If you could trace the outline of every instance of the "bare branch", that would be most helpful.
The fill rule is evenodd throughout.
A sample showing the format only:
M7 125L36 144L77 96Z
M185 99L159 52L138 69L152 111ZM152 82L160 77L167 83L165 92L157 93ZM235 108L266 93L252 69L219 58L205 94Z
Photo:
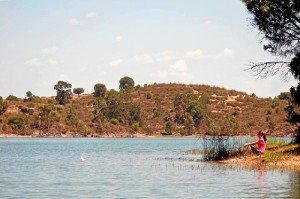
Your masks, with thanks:
M249 64L249 68L246 69L246 71L250 71L254 73L254 76L256 76L259 78L264 78L268 76L273 76L277 74L279 74L282 79L284 80L288 80L290 76L290 71L289 66L290 62L280 61L272 61L274 62L269 62L251 63Z

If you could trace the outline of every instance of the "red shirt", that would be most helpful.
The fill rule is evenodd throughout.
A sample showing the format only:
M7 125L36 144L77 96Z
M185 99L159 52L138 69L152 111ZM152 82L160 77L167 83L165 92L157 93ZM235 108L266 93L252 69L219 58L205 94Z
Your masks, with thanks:
M257 142L258 144L258 150L262 152L263 154L265 152L266 144L263 138L261 136L260 140L259 138Z

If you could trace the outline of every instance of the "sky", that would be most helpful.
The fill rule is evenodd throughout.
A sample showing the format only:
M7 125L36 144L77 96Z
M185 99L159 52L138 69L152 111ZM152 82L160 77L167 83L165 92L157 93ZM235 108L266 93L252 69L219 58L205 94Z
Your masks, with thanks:
M289 91L290 86L296 86L295 80L283 81L279 76L258 78L246 70L251 62L270 61L276 59L263 50L264 38L251 24L251 15L247 12L244 4L238 0L119 0L0 0L0 96L5 98L9 95L14 95L21 98L25 97L27 91L31 91L34 96L56 96L54 85L61 80L72 84L72 88L84 88L86 93L93 93L95 84L102 83L109 89L119 90L119 80L125 76L131 77L138 84L169 83L202 84L232 89L250 94L254 93L259 97L274 97L283 92Z

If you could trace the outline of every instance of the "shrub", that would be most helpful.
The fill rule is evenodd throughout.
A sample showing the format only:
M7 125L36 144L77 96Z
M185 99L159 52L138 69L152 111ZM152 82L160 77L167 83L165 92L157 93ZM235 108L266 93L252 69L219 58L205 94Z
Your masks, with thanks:
M6 100L11 101L18 101L19 100L16 96L12 95L9 95L6 99Z
M214 136L212 137L207 137L203 138L203 156L204 160L222 160L227 159L230 157L232 157L242 153L242 150L238 147L237 142L238 141L229 139L229 136Z
M110 122L115 125L117 125L119 123L118 119L114 118L110 119Z

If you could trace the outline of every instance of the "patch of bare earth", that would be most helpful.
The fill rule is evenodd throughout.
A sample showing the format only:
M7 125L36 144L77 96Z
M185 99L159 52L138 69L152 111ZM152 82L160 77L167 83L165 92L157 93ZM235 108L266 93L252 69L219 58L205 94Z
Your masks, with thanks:
M223 160L219 162L221 163L228 164L236 164L250 166L264 166L272 168L288 169L299 170L300 172L300 156L295 155L287 156L283 158L279 159L274 159L272 160L264 158L263 154L262 156L253 156L238 158L232 158L227 160Z

